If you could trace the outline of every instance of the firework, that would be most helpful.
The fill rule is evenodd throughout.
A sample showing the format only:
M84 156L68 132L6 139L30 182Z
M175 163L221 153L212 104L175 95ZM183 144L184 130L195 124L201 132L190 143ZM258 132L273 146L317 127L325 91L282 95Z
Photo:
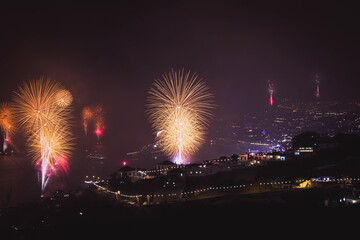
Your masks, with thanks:
M0 107L0 123L1 131L2 129L4 135L3 148L3 152L5 153L10 143L10 134L14 132L15 129L14 124L14 117L13 110L8 103L2 103Z
M273 99L273 95L274 91L273 84L269 79L268 81L268 90L270 97L269 102L270 106L272 106L274 102Z
M315 94L316 98L319 98L320 96L320 85L319 87L320 83L319 76L318 74L315 74L315 78L316 90Z
M103 107L101 105L97 105L95 108L94 112L95 114L94 118L95 124L95 129L94 133L95 133L98 139L98 141L100 140L100 136L104 135L103 134L104 126L104 116Z
M102 136L105 128L104 123L104 114L103 107L100 105L96 105L95 107L91 107L87 106L83 108L82 114L83 124L85 135L87 135L89 124L92 124L95 128L94 133L96 134L98 141L100 140L100 136Z
M28 139L28 143L31 147L29 150L30 156L41 166L42 182L43 189L46 185L47 180L52 173L58 172L59 167L63 169L66 174L68 172L67 168L68 168L67 160L71 155L73 149L73 145L71 143L73 139L70 129L69 125L64 122L61 122L53 124L47 124L42 127L38 134L34 134Z
M66 107L70 105L73 99L72 95L71 94L68 90L64 89L62 90L60 90L56 95L56 102L59 106L64 107Z
M41 127L45 124L56 122L64 118L64 112L61 107L56 104L56 94L61 90L61 86L59 83L49 80L49 79L45 81L42 77L40 79L26 83L21 87L19 87L19 91L15 92L14 99L15 105L14 105L17 115L17 119L20 125L25 127L28 132L40 131Z
M59 96L66 93L68 100L71 95L65 91L57 81L47 80L41 79L25 83L20 87L18 92L15 92L14 99L15 104L14 107L19 125L23 127L26 131L27 143L29 147L29 153L36 165L40 166L41 170L41 184L43 192L47 182L52 172L51 170L55 168L57 159L67 159L71 154L73 147L72 140L73 140L70 127L71 110L68 108L69 104L59 104Z
M82 111L82 116L83 124L85 135L87 135L89 122L93 119L94 115L94 113L90 107L84 107Z
M212 110L214 107L212 94L208 93L208 88L203 81L199 80L197 74L190 75L190 71L184 74L184 70L176 72L173 71L163 74L163 80L156 80L149 92L147 108L147 112L155 134L157 135L157 141L161 142L161 147L164 153L173 159L177 164L181 164L199 149L204 140L209 121L212 116Z

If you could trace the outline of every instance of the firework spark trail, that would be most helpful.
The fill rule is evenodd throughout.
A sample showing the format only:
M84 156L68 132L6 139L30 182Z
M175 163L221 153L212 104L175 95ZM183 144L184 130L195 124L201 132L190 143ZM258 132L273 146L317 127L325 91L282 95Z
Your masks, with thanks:
M82 114L82 118L84 130L85 135L87 135L89 124L92 124L95 128L94 133L96 134L98 141L100 140L100 136L103 135L103 132L105 128L104 123L104 114L103 107L100 105L96 105L95 107L91 107L87 106L83 108Z
M43 136L42 131L40 131L40 148L41 158L39 158L43 160L41 162L41 166L42 172L41 170L42 175L41 182L42 180L41 187L42 185L42 189L44 189L46 185L45 184L47 169L49 161L49 154L50 152L48 148L50 148L45 144L45 140Z
M82 111L82 115L84 131L85 135L87 135L89 122L93 119L94 115L94 113L91 108L87 106L88 107L84 107Z
M162 143L160 145L164 153L170 157L172 157L177 164L181 164L199 149L205 138L206 130L209 124L209 120L213 117L212 110L215 106L213 103L213 95L207 92L208 88L203 81L199 80L197 74L190 75L190 71L184 74L184 70L176 72L172 70L171 72L162 75L162 80L156 80L149 92L147 108L147 113L154 131L157 135L157 140Z
M104 116L103 107L101 105L97 105L94 110L94 117L95 125L95 129L94 133L96 134L98 141L100 140L100 136L103 134L104 126Z
M269 102L270 106L272 106L274 102L273 99L273 95L274 91L273 84L269 79L268 81L268 90L270 97Z
M34 162L41 166L41 185L43 192L51 174L50 170L56 165L56 159L60 156L70 157L73 146L73 138L70 129L71 110L69 106L72 100L70 92L64 90L58 82L47 80L41 79L25 83L20 87L18 92L15 92L14 99L15 104L14 108L17 114L17 120L20 126L25 127L27 138L27 144L29 147L29 152Z
M319 84L320 86L320 82L319 75L317 74L315 74L315 78L316 90L315 94L316 98L319 98L320 96L320 88Z

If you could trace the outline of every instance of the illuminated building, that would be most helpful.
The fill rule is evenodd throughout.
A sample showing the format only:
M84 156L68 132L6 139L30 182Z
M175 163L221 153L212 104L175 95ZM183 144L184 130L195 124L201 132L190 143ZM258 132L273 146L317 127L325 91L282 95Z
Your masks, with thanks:
M286 156L284 154L277 152L272 152L274 153L269 153L265 154L265 158L264 159L268 161L284 161L286 160Z
M164 160L166 161L161 162L156 165L156 170L166 170L174 168L177 168L177 164L174 163L168 160Z
M247 161L249 159L249 155L247 154L239 154L239 160L242 161Z
M294 150L300 153L313 153L314 151L313 147L299 147Z
M147 175L143 169L133 168L129 166L125 165L113 174L112 177L116 180L121 181L119 180L125 181L129 180L131 182L135 182L142 179L146 179Z

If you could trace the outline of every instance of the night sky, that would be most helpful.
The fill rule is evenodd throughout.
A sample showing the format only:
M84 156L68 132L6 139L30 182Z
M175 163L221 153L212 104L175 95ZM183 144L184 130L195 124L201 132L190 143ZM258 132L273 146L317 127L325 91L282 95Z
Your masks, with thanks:
M333 3L329 1L248 1L221 1L217 2L175 1L119 1L118 5L14 6L2 7L0 11L0 101L10 101L12 93L22 82L43 76L60 82L72 92L77 116L83 106L100 103L104 106L107 130L105 139L112 154L111 161L119 161L126 152L134 151L155 140L145 114L146 95L153 81L171 69L189 69L198 73L207 83L215 97L217 106L216 117L239 115L251 110L265 108L267 103L267 81L271 80L275 86L274 102L291 97L308 101L314 94L314 74L320 74L322 99L336 99L350 96L357 97L359 86L360 38L359 29L360 17L357 6L344 1Z

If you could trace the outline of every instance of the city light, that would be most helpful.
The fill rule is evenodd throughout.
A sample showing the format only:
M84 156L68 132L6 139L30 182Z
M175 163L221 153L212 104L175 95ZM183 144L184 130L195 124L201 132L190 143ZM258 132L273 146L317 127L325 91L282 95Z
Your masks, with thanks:
M180 198L187 197L190 195L212 191L219 190L235 190L244 191L244 189L250 190L250 188L255 188L262 186L280 186L292 185L296 188L303 188L308 185L302 183L318 182L316 179L301 179L295 182L289 180L285 181L256 182L247 184L227 185L220 186L216 185L204 187L196 190L186 191L178 193L178 192L158 194L145 194L141 193L137 194L129 194L119 193L119 191L112 191L103 186L99 185L97 181L85 181L85 183L94 185L99 189L108 193L116 195L120 195L122 197L135 199L134 198L144 197L142 196L157 197L176 196ZM325 180L324 183L328 183L335 182L342 183L348 181L360 181L360 178L335 178L333 179ZM345 201L345 198L342 200Z

